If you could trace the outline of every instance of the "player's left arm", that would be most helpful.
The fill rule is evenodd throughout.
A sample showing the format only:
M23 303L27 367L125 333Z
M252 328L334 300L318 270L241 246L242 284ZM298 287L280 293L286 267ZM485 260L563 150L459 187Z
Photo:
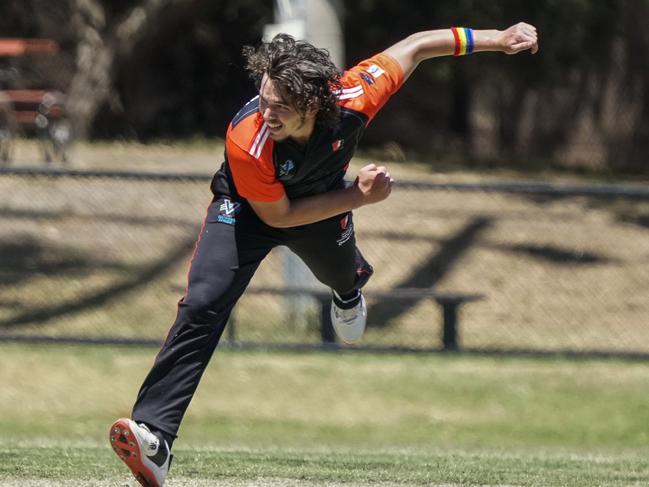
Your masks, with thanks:
M538 50L538 37L536 28L532 25L520 22L504 30L476 30L462 29L443 29L420 32L413 34L385 50L385 52L395 59L402 67L405 80L422 61L436 57L488 51L503 52L507 54L514 54L528 50L534 55Z

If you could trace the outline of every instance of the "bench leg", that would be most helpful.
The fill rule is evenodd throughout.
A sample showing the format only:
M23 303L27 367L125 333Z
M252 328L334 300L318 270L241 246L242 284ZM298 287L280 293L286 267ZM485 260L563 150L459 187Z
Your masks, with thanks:
M459 303L455 301L448 301L438 303L442 306L443 314L443 334L442 338L443 344L443 349L446 351L454 351L458 350L457 335L458 335L457 324L457 316Z
M324 299L320 298L319 301L320 311L321 335L321 339L323 344L330 344L335 343L335 332L332 325L330 312L331 300L329 299Z

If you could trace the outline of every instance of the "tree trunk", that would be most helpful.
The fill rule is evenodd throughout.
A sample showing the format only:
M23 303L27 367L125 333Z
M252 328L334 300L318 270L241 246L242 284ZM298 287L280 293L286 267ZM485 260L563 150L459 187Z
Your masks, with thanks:
M165 9L188 5L198 0L144 0L110 25L107 25L105 8L99 0L74 0L76 8L73 21L79 36L76 64L76 71L73 77L68 94L68 109L77 138L87 138L96 114L112 93L116 67L130 56L138 42L149 32L158 28L157 20Z

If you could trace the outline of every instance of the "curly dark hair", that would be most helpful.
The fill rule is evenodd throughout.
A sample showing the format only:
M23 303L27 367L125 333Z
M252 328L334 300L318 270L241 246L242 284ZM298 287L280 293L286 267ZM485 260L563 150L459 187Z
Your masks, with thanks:
M337 101L336 91L341 88L340 73L332 61L327 50L318 48L307 42L296 40L288 34L278 34L269 42L263 43L258 47L245 46L242 52L247 61L245 68L259 88L264 73L273 81L285 99L302 115L313 109L317 109L316 123L327 128L335 126L338 121L340 111Z

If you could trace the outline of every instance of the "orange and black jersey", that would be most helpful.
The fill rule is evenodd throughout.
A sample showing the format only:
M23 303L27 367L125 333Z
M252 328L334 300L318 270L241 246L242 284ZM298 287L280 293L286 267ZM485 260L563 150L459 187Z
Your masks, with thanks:
M268 129L259 110L259 97L255 97L240 110L231 122L226 135L225 163L214 179L212 189L218 195L239 196L250 200L270 202L279 200L285 193L289 199L317 194L343 187L346 170L365 128L391 96L401 87L404 77L403 72L397 61L387 54L381 53L358 64L344 73L341 79L342 87L338 95L340 110L340 120L336 127L325 129L317 126L306 146L301 146L288 139L276 143L269 136Z

